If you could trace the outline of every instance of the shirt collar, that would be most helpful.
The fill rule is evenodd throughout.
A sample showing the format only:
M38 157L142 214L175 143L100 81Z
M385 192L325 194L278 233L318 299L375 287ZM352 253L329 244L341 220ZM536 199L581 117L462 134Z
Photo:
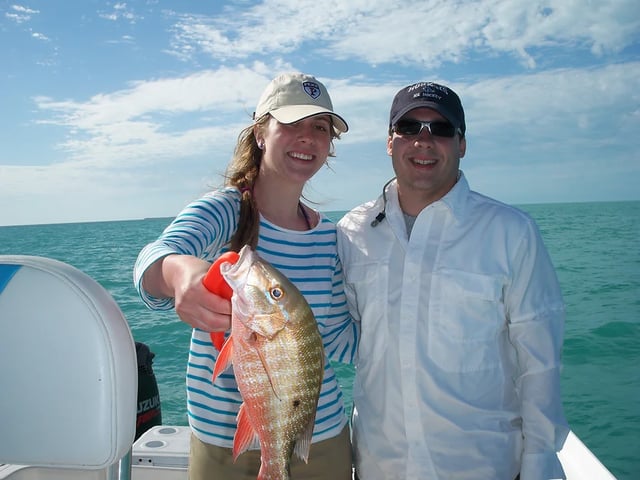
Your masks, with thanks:
M460 221L464 218L466 210L468 204L467 199L470 192L470 187L462 170L459 170L459 176L457 181L450 191L442 198L431 205L447 208L456 221ZM389 204L388 208L392 211L396 211L401 218L403 213L400 208L397 191L397 179L390 184L387 194Z

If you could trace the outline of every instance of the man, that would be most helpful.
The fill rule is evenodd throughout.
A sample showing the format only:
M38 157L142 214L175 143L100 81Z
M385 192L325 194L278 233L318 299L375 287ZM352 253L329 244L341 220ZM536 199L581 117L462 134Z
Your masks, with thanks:
M466 153L465 115L458 95L446 86L422 82L399 90L391 106L387 151L397 177L384 186L382 197L353 209L339 223L338 242L352 315L362 323L354 388L353 439L357 475L363 480L391 479L502 480L544 480L566 478L557 455L568 433L560 396L560 359L563 336L564 306L555 272L534 220L521 211L472 191L458 165Z

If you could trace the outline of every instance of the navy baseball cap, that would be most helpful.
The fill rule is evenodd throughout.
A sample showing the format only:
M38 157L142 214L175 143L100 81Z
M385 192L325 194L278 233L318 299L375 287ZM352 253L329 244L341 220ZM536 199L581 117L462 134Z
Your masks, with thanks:
M400 118L413 109L423 107L432 109L438 112L450 122L454 127L459 128L463 135L466 129L464 111L459 97L454 91L445 86L431 82L419 82L403 88L395 95L390 112L390 126L393 126Z

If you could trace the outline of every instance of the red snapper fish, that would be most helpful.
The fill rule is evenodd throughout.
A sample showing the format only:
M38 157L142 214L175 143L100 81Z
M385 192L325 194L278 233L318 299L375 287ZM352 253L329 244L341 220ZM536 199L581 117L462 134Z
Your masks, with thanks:
M293 453L307 463L324 370L324 352L322 340L312 310L299 290L279 271L246 245L240 252L238 260L234 263L222 263L219 270L233 291L231 334L222 347L214 368L213 380L231 364L243 401L237 417L237 429L234 437L233 450L234 462L241 453L258 443L261 451L261 465L257 480L290 479L289 465Z

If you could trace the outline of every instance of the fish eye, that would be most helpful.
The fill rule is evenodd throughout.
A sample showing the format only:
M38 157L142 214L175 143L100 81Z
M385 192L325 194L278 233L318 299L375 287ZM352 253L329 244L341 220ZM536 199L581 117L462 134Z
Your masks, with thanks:
M275 286L270 289L270 296L275 300L279 300L284 296L284 292L282 288L279 286Z

